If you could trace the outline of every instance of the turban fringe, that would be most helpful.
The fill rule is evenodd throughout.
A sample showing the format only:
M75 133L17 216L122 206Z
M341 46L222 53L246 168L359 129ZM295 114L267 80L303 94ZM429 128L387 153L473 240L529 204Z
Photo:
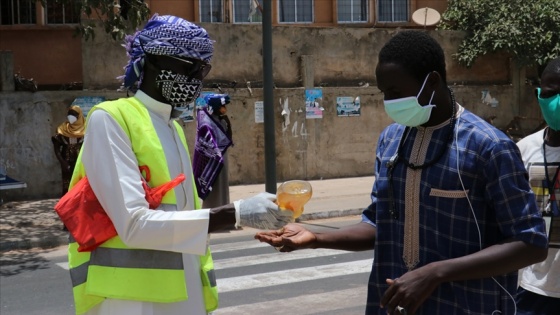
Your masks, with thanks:
M143 30L137 32L133 35L126 36L124 46L130 59L128 64L125 67L125 75L118 78L124 79L124 86L128 88L141 79L145 53L156 55L162 55L197 59L210 62L213 54L213 43L205 29L181 18L167 15L161 16L155 14L148 22Z

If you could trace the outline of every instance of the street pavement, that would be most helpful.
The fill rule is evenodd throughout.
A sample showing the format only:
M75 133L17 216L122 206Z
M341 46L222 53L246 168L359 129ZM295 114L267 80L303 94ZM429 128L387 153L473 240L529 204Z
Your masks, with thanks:
M0 252L19 249L42 248L51 248L68 244L68 233L62 229L62 224L53 207L59 199L46 199L42 200L5 202L0 208ZM309 181L313 189L313 196L304 208L304 212L298 221L306 221L339 217L359 215L363 208L367 207L371 201L370 194L374 179L373 175L368 177L358 177ZM253 185L238 185L230 187L230 197L231 201L247 198L265 191L265 184L257 184Z
M285 253L278 252L270 245L256 241L254 237L256 229L246 228L242 230L222 231L212 234L209 243L213 258L220 298L219 308L212 313L216 315L235 315L239 314L254 315L283 315L287 313L302 315L348 315L363 314L366 303L367 285L373 257L373 250L355 252L327 249L308 249ZM15 250L0 253L0 315L74 315L74 305L70 275L68 271L67 245L48 249ZM300 223L308 229L317 232L327 231L337 229L357 223L361 217L356 215L337 218L311 220Z

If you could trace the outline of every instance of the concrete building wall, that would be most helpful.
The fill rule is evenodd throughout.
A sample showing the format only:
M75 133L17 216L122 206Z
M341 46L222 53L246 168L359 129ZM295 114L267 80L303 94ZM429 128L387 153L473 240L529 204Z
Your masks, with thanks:
M57 88L76 82L84 82L84 86L91 89L114 84L114 78L125 61L120 48L120 43L112 42L101 27L96 33L98 39L83 44L80 39L73 36L74 25L44 25L43 6L37 5L37 25L0 25L0 50L12 50L14 57L14 72L20 74L25 78L33 78L38 84L40 89L49 89L49 85ZM282 59L294 59L297 65L298 55L297 50L307 50L307 54L320 55L321 46L311 53L302 43L316 44L318 40L310 41L299 36L317 36L330 46L340 46L359 50L362 57L368 57L360 50L367 49L359 41L345 40L336 37L337 32L301 32L300 27L295 30L284 32L284 36L293 36L292 31L299 35L291 38L278 37L278 42L289 42L282 53L289 55L275 57ZM239 27L232 28L232 24L215 23L207 26L211 31L211 35L217 38L220 32L220 51L238 47L256 48L253 53L260 54L260 47L254 47L254 40L261 41L260 25L234 25ZM313 28L338 25L337 16L337 5L335 0L315 0L313 7L314 22L310 23L296 24L279 24L278 19L278 0L272 0L272 23L277 26L296 25ZM161 14L173 14L196 22L200 21L199 10L200 0L146 0L151 12ZM352 23L352 27L363 28L383 27L393 29L398 26L417 27L413 22L397 23L376 23L377 0L369 0L369 20L364 23ZM416 9L428 6L443 13L447 6L447 0L409 0L410 14ZM224 22L231 23L233 0L223 0ZM337 56L328 56L317 60L318 63L329 62ZM101 77L97 68L107 66L108 63L112 64ZM361 38L365 35L351 33L350 37ZM333 66L335 70L342 67L337 66L340 62L336 61ZM340 41L341 46L331 42L331 37L335 41ZM227 73L216 78L232 77ZM90 47L87 51L82 51L82 45ZM339 36L349 35L344 32L338 32ZM354 68L362 69L357 65L349 65ZM239 75L246 78L245 72ZM226 53L231 58L232 52ZM91 81L92 76L98 79ZM254 30L247 31L247 27Z
M279 181L298 178L313 179L372 175L376 142L381 130L391 122L383 111L382 96L376 87L374 74L378 53L382 46L397 30L360 28L292 27L279 26L273 28L273 60L275 88L274 93L276 119L277 177ZM77 96L104 96L108 99L124 97L125 93L115 92L121 83L115 77L122 75L127 59L120 44L110 40L100 31L95 41L80 43L84 91L1 92L0 97L0 164L6 168L9 175L27 183L27 189L0 191L4 200L12 200L57 197L60 189L60 171L50 140L58 124L64 121L67 108ZM261 29L259 25L206 24L205 27L216 42L213 68L206 80L206 89L216 91L220 88L232 97L229 113L233 127L235 146L230 149L230 184L246 184L264 182L264 125L255 123L254 102L262 100L262 64ZM532 130L541 120L539 108L532 96L532 86L521 86L519 91L511 83L509 59L503 55L489 55L479 59L471 69L466 69L451 59L463 36L457 32L429 31L443 45L447 58L448 82L456 92L458 102L482 117L496 116L493 123L503 129L518 115L525 118L522 132ZM303 77L303 68L310 82L307 86L323 87L323 119L305 119ZM356 117L339 117L336 113L336 96L360 97L362 106L361 115ZM287 97L291 110L290 125L282 126L281 104ZM196 128L194 121L182 124L192 149ZM55 73L64 71L59 63L51 61ZM526 105L516 108L517 100ZM36 62L29 56L29 63Z
M197 11L198 7L198 0L148 0L144 2L146 2L151 11L151 12L160 14L161 15L166 15L168 14L182 17L190 21L196 21L194 17L198 17Z
M13 55L14 68L13 72L29 79L33 78L39 85L57 85L66 84L72 82L82 82L82 76L81 39L73 37L73 28L69 26L49 27L31 25L27 27L20 26L12 30L0 29L0 50L12 51Z
M416 10L422 8L428 7L434 9L440 13L441 15L447 8L448 4L448 0L416 0L414 5L411 9L412 13Z
M325 108L322 119L305 119L304 88L277 88L274 92L277 180L282 181L292 179L322 179L356 176L370 176L373 172L375 146L380 133L392 120L384 113L381 93L374 87L323 87L323 99L320 104ZM61 185L60 166L54 154L50 138L55 132L57 126L65 120L66 109L77 96L105 96L108 100L127 96L121 92L97 90L89 91L0 92L0 164L6 168L8 175L27 183L27 189L0 190L3 201L53 197L58 197ZM229 176L231 184L263 183L265 179L264 160L264 124L255 122L254 102L262 100L263 89L225 88L223 92L230 93L232 100L228 112L233 128L234 147L229 149ZM496 116L494 124L503 129L512 119L512 85L489 85L469 86L455 85L456 100L481 117ZM362 104L360 117L339 117L336 112L336 96L359 96ZM536 100L531 97L531 87L527 86L522 115L529 118L524 120L524 132L528 132L542 120ZM192 152L196 129L196 122L182 122ZM283 126L280 101L287 99L291 110L289 125ZM484 103L480 97L485 90L489 96Z
M399 30L391 29L312 27L307 28L278 26L273 28L273 60L274 82L277 87L295 87L302 86L302 56L312 56L314 67L314 81L316 86L332 87L349 86L360 86L365 83L375 85L374 71L377 63L377 56L383 44ZM207 82L226 84L234 82L244 86L248 81L257 84L262 81L262 35L260 26L253 25L202 23L215 41L215 51L212 63L213 69L207 77ZM479 58L471 68L467 69L456 62L453 57L463 37L463 33L452 31L429 31L430 35L437 39L445 50L448 76L448 83L453 84L502 84L510 82L510 71L509 58L501 54L492 54ZM108 41L100 36L93 42L83 44L83 59L84 89L115 88L119 84L114 78L123 73L122 67L128 62L120 43Z

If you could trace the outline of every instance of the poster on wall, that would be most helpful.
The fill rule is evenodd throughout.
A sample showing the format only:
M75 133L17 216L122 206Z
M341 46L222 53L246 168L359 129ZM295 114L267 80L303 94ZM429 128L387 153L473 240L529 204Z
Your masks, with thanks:
M323 115L324 108L321 103L322 102L323 94L322 89L305 89L305 94L306 118L307 119L321 119Z
M206 107L206 102L204 98L208 95L211 94L216 94L215 92L209 91L203 91L205 92L201 92L199 96L196 100L195 103L196 109L200 109L201 108Z
M255 104L255 123L264 123L264 112L263 101L256 101Z
M184 107L176 107L177 110L182 111L183 111L182 114L177 118L180 120L184 122L190 122L194 121L195 111L195 107L197 111L198 110L202 108L206 107L206 102L204 98L207 95L211 94L215 94L215 92L207 91L203 92L201 92L198 98L193 102Z
M336 98L336 105L337 115L343 117L356 116L360 116L361 107L360 106L360 97L341 96Z
M194 102L184 107L176 107L177 110L183 111L181 115L180 115L178 119L183 121L184 122L190 122L194 121L194 106L195 102Z
M73 106L75 105L79 106L82 110L82 112L85 119L92 107L106 100L106 98L102 96L81 96L74 99L74 100L71 105Z

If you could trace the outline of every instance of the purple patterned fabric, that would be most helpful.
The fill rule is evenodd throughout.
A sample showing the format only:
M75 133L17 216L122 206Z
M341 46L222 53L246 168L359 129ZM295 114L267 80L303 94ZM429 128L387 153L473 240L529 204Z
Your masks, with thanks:
M156 55L162 55L192 58L210 62L213 55L213 43L205 29L179 17L168 15L159 16L156 13L148 22L143 30L135 32L135 34L126 36L124 46L127 52L129 58L129 62L125 67L125 75L118 78L124 79L124 86L127 88L131 87L134 83L141 80L145 53Z
M193 171L198 194L201 199L205 199L211 191L212 186L224 164L224 160L223 156L227 149L232 145L232 141L220 123L214 120L205 108L197 110L197 133L193 159Z

